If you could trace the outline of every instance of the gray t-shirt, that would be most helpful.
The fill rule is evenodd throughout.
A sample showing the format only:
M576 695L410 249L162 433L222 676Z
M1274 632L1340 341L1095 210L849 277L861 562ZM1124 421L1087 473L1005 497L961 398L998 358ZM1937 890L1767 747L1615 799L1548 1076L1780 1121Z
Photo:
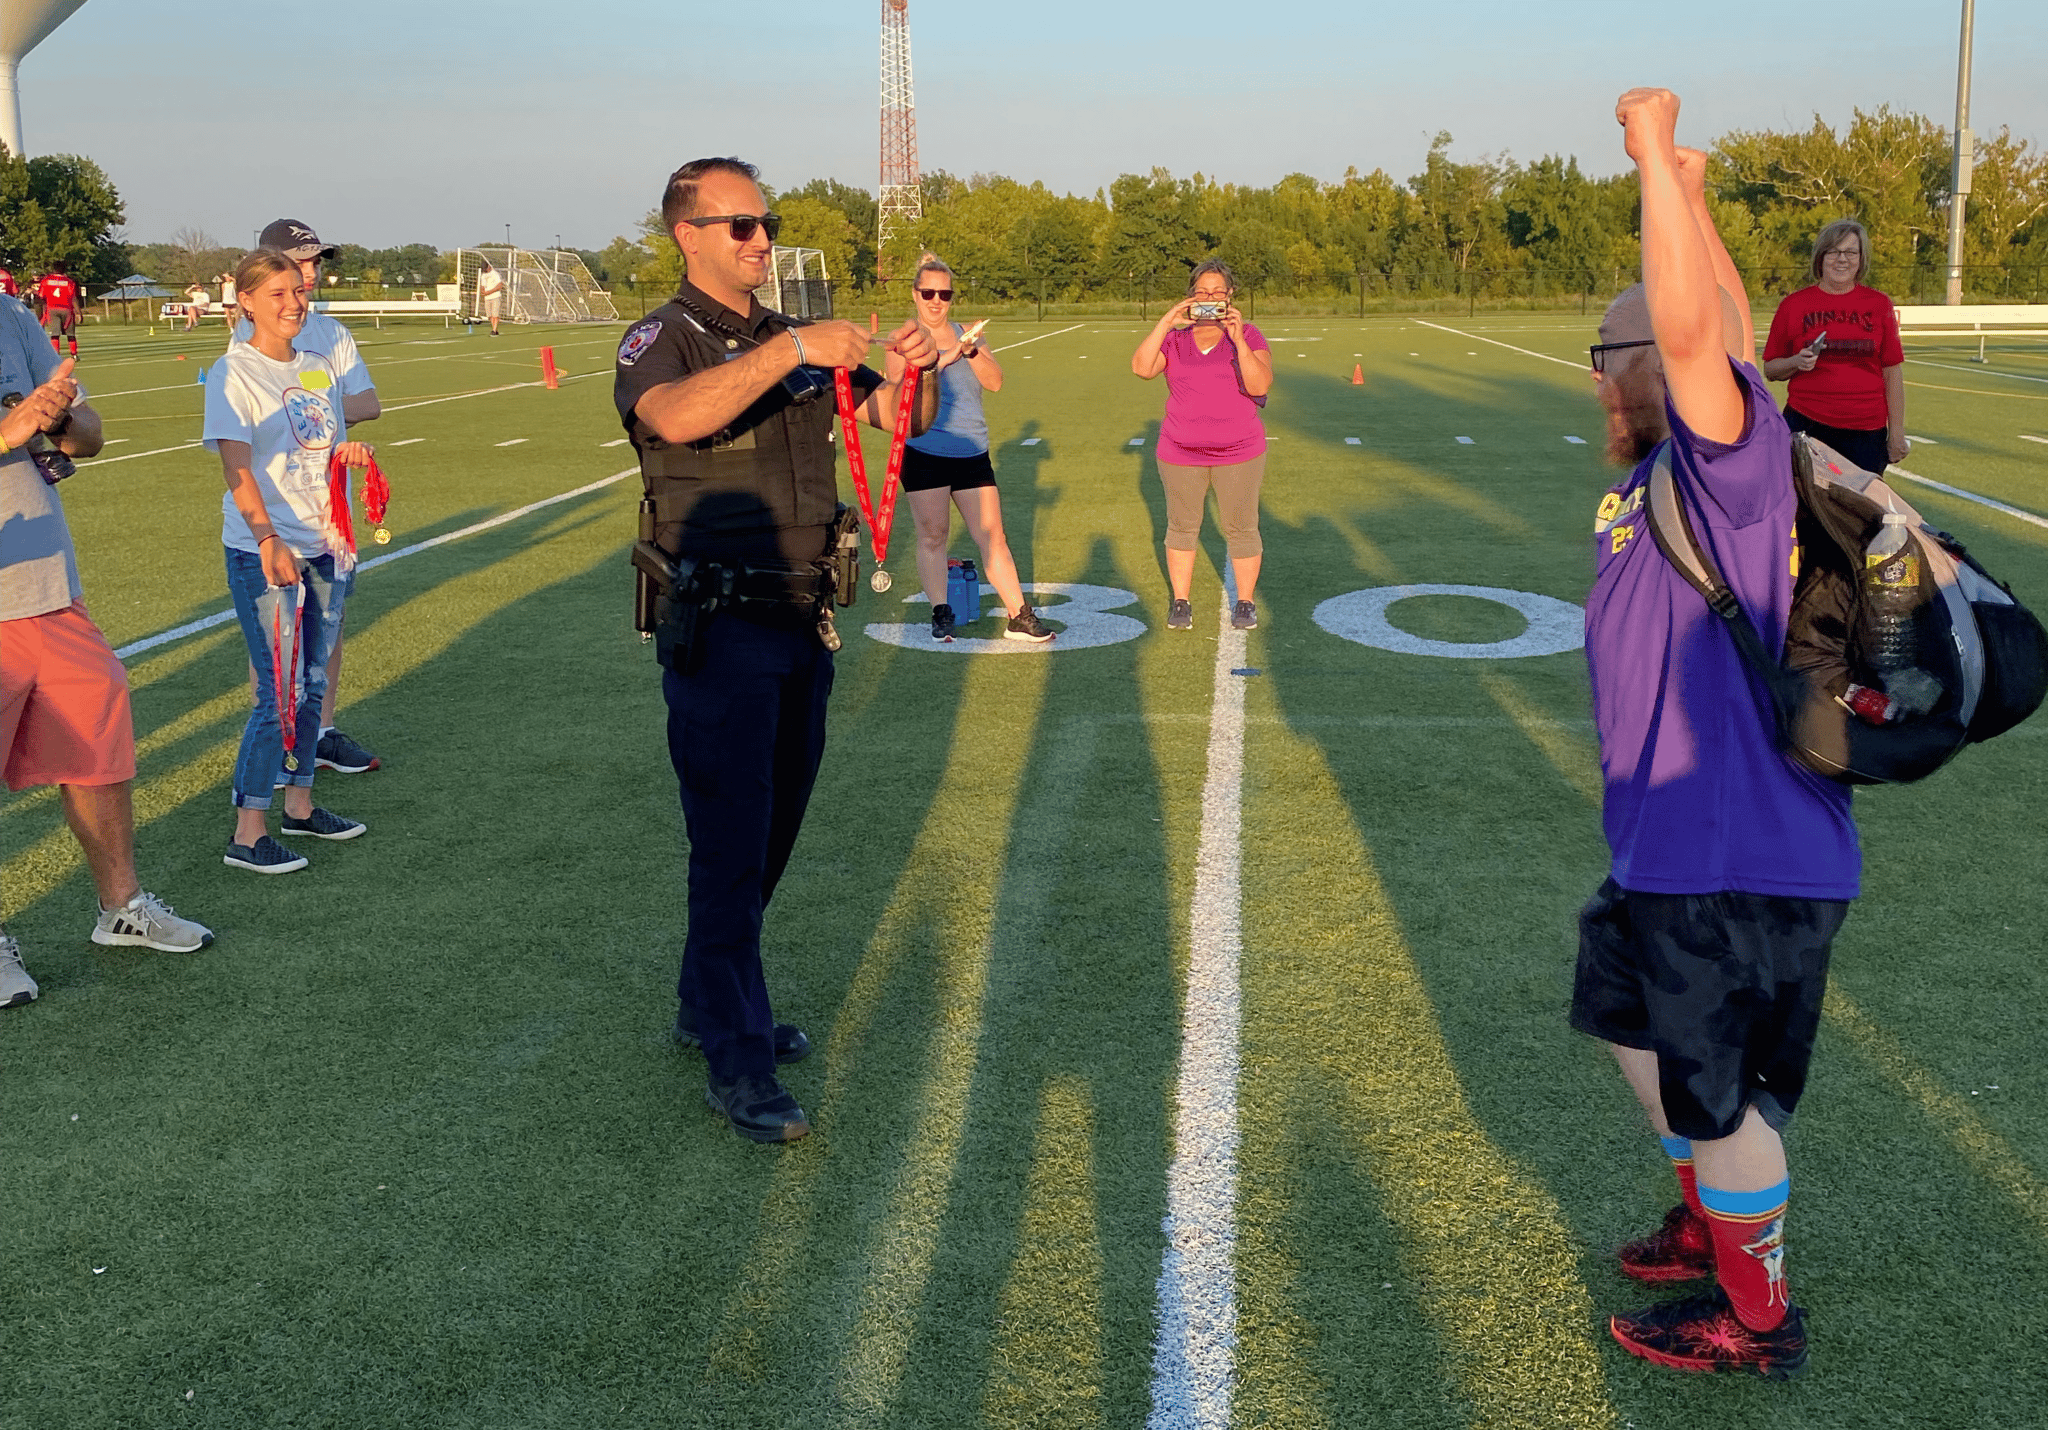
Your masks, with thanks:
M17 620L64 609L83 596L74 548L56 488L47 483L26 451L15 450L0 458L0 620ZM25 395L51 378L60 361L35 319L17 298L0 294L0 397L16 392Z

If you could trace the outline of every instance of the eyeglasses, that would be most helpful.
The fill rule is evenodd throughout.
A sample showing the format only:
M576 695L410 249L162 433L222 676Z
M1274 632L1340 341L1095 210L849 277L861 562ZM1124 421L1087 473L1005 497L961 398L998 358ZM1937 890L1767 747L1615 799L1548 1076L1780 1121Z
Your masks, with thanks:
M744 214L708 216L684 219L685 224L700 228L722 223L729 225L732 239L738 243L749 242L758 228L764 229L771 243L776 239L782 222L781 215L771 212L763 215L748 215Z
M916 288L916 292L919 297L927 301L940 301L951 302L954 296L954 290L950 288Z
M1589 350L1592 370L1597 374L1604 373L1606 369L1606 354L1612 351L1654 345L1655 339L1645 339L1592 345Z
M1851 261L1860 262L1862 257L1860 249L1837 249L1826 251L1822 256L1827 259L1841 259Z

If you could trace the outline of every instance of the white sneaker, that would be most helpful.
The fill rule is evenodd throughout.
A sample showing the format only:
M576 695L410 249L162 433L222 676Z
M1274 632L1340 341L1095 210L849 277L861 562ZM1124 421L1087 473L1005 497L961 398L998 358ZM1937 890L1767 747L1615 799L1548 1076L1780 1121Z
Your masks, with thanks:
M211 944L214 934L201 924L177 916L173 908L154 895L142 890L122 908L109 910L101 907L91 938L97 945L140 946L167 952L192 952Z
M22 1006L35 1000L39 993L39 986L27 972L23 963L18 942L12 937L0 931L0 1008Z

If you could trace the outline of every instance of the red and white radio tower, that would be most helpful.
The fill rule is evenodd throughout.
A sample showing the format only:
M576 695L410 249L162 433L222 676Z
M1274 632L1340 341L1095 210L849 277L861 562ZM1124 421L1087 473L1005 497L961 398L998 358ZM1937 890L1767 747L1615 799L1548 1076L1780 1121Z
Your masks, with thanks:
M883 0L881 11L880 184L877 244L877 278L889 277L892 243L914 227L923 218L917 149L907 0Z

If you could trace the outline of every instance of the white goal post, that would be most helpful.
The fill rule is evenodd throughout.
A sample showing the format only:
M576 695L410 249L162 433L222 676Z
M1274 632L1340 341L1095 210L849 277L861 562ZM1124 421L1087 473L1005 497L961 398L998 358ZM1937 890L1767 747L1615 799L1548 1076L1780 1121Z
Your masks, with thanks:
M519 323L617 322L619 316L609 293L599 287L580 256L569 250L526 250L513 247L487 246L458 250L456 287L462 314L473 322L483 320L483 304L478 294L478 277L486 260L497 270L504 283L501 319Z
M809 248L775 246L772 251L771 275L754 293L763 306L790 316L809 320L826 319L832 317L832 296L822 251Z

